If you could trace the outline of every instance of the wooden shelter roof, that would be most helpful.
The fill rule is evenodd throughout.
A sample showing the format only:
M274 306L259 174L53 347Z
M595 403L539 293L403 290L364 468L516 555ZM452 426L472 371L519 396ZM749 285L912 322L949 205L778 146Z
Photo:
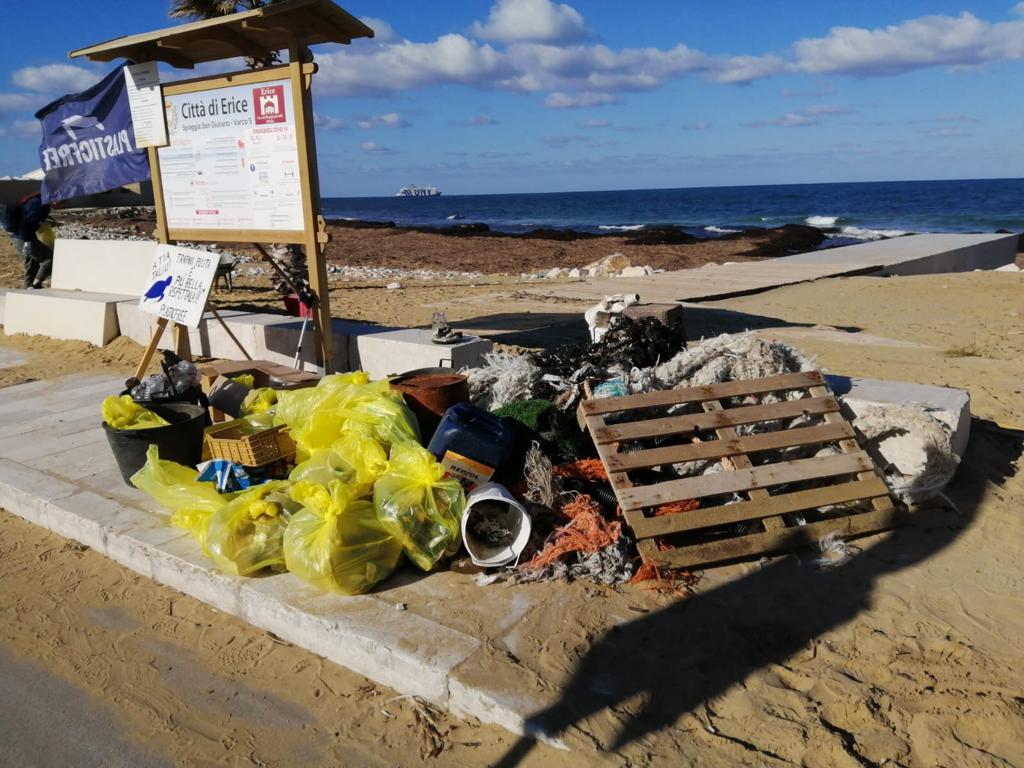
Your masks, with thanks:
M373 30L330 0L286 0L260 8L115 39L69 52L69 58L86 57L93 61L109 62L115 59L125 58L135 62L158 60L179 68L192 68L195 64L243 56L260 58L272 51L288 50L292 45L305 46L326 43L349 44L354 38L375 36Z

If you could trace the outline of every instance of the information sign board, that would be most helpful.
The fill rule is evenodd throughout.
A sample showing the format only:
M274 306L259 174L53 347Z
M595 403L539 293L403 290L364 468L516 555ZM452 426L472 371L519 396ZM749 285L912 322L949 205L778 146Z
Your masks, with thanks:
M292 84L289 78L168 95L164 99L170 146L158 149L160 180L167 226L171 230L220 230L301 231L305 229L296 121L293 107Z
M158 244L155 251L148 287L140 299L139 307L144 311L192 328L197 328L201 321L219 262L219 254L166 244Z

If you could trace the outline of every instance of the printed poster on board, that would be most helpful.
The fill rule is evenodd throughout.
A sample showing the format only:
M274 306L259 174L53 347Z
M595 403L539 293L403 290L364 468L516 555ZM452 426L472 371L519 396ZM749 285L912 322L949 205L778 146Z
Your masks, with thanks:
M158 150L161 179L167 222L170 229L249 229L275 231L302 231L304 227L296 127L290 80L285 80L167 96L164 101L170 145Z
M191 328L197 328L201 321L219 262L219 254L164 244L156 246L148 287L140 298L139 307L144 311Z

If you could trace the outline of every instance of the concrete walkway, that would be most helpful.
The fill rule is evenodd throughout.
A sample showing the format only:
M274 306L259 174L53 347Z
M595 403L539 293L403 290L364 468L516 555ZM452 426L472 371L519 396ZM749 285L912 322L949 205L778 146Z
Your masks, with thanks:
M530 614L561 609L549 590L526 587L492 587L487 599L469 576L446 572L424 576L408 566L369 595L346 597L324 593L289 573L245 580L217 572L190 536L172 527L155 502L122 481L100 425L100 400L122 388L121 378L95 374L37 381L0 390L0 508L90 547L126 567L238 617L399 692L419 696L463 716L472 716L522 734L525 718L546 706L558 692L539 697L535 673L510 669L509 650ZM494 686L497 680L530 682L530 686Z
M609 295L621 293L638 293L645 303L664 303L709 301L756 293L779 287L826 278L855 275L908 275L993 269L1014 262L1018 239L1014 234L920 234L753 262L737 262L630 278L621 277L588 279L566 282L546 281L534 288L520 288L513 297L506 293L450 301L447 306L478 308L485 317L503 313L551 312L570 299L592 304ZM472 328L489 328L483 320Z

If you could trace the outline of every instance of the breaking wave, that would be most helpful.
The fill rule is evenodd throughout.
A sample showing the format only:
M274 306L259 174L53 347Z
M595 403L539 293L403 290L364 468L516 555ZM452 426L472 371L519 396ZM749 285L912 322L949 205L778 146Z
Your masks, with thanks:
M709 225L702 228L706 231L718 234L730 234L737 233L743 231L739 229L726 228L713 225Z
M635 231L644 229L646 225L644 224L637 224L635 225L600 225L596 228L600 230L615 231Z
M910 232L901 230L889 229L873 229L854 226L844 226L836 233L827 235L831 238L840 237L867 241L898 237L909 234Z
M807 225L820 228L828 228L835 227L841 217L837 216L809 216L804 219L804 221Z

